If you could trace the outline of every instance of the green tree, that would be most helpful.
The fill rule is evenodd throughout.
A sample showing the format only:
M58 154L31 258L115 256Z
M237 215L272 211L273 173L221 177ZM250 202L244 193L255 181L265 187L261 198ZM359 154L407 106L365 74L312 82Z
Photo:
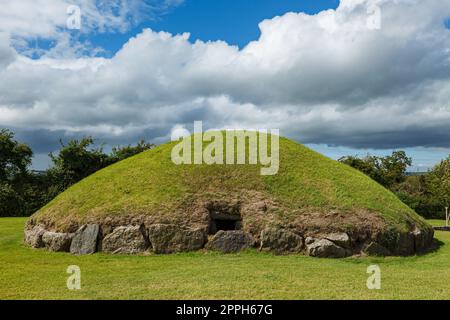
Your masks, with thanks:
M430 194L428 186L428 174L424 174L420 175L408 176L405 181L396 185L393 189L394 193L406 204L418 213L423 216L427 218L438 218L437 214L440 207L438 203L434 197Z
M152 149L155 145L147 142L143 140L142 140L138 142L136 146L128 145L123 147L119 146L112 149L112 153L109 157L111 163L117 162L125 159L145 151L148 150Z
M442 208L450 206L450 155L444 160L443 160L430 171L428 175L428 188L431 195L439 205Z
M104 153L102 148L93 148L94 142L93 137L85 137L80 140L71 140L65 145L61 140L61 148L56 156L51 152L50 154L54 166L49 170L49 176L56 181L54 181L59 191L65 190L66 188L106 166L110 163L108 155Z
M364 158L359 158L355 156L349 156L338 159L341 162L351 166L359 170L384 186L391 189L397 184L405 181L407 168L412 164L412 160L408 157L404 151L395 151L389 156L384 157L368 156Z
M406 172L408 167L412 164L411 158L407 156L404 151L394 151L391 155L383 157L369 156L361 158L353 156L342 157L339 161L356 168L395 193L402 201L418 213L427 218L441 218L444 206L450 206L450 156L434 168L429 173L417 176L407 176Z
M61 143L61 148L56 155L50 153L53 165L47 172L47 180L53 181L47 193L47 200L52 198L62 191L86 177L105 167L154 147L154 145L141 140L136 146L130 145L123 147L118 146L113 148L111 154L106 154L101 147L94 147L94 139L91 137L85 137L80 140L70 140L67 144Z
M379 179L374 157L366 156L368 157L362 158L362 159L356 156L347 156L339 159L339 161L352 167L362 172L370 177L375 180L378 181Z
M15 140L14 139L14 134L10 131L6 129L2 129L0 132L0 181L4 182L12 179L17 178L17 176L25 175L30 164L33 154L32 150L26 145Z
M405 181L407 168L412 165L412 159L406 155L405 151L393 151L392 155L380 158L380 169L382 173L381 175L384 180L384 185L391 187L401 182Z
M99 170L113 163L120 161L154 147L154 145L141 140L136 146L131 145L114 147L110 154L103 153L103 148L94 146L94 139L90 137L85 137L79 140L70 140L67 144L61 143L61 147L57 154L49 154L54 165L44 173L35 173L28 170L32 160L33 152L27 145L14 140L14 135L11 131L4 129L0 131L0 216L26 216L32 214L60 193L70 186Z
M29 175L28 168L31 163L33 153L31 149L26 145L15 140L12 132L3 128L0 132L0 216L4 215L19 216L27 214L28 207L25 200L30 190L28 183Z

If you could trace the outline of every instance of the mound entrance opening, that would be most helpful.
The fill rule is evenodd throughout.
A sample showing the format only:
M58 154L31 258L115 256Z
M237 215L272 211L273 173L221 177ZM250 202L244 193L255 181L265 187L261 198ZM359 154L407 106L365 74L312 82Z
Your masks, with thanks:
M242 226L242 219L239 206L226 203L209 203L207 207L209 214L210 219L209 228L209 234L214 234L221 230L226 231L241 230Z

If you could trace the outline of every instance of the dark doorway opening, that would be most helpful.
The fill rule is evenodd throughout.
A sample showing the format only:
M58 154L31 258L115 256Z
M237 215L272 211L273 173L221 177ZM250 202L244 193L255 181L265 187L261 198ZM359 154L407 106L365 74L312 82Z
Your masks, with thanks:
M227 217L226 219L222 218L211 219L209 232L210 234L214 234L221 230L226 231L240 230L242 226L242 221L240 218L236 217L237 218L231 217Z
M237 220L231 220L215 219L215 221L216 231L223 230L223 231L238 230L237 227Z
M242 230L242 220L240 212L240 208L239 204L232 204L225 202L210 202L207 207L209 214L210 219L209 234L214 234L221 230L225 231Z
M230 203L226 201L211 201L207 206L209 214L209 234L215 234L219 231L225 231L242 230L242 220L239 203Z

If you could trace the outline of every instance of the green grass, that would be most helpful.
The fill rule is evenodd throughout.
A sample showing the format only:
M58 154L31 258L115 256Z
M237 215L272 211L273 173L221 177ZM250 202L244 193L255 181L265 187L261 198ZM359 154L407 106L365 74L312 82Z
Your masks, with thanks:
M28 248L22 242L25 218L0 218L0 299L450 299L450 232L437 232L436 236L443 244L440 249L427 255L403 258L398 257L378 258L349 258L340 260L320 259L297 255L279 256L253 251L237 254L227 255L200 252L169 255L127 256L96 254L89 256L75 256L65 253L55 253ZM366 268L372 264L378 264L382 273L382 290L368 290L366 286ZM81 269L81 290L71 291L66 288L66 270L69 265L78 265ZM443 224L443 221L433 221L433 224Z
M435 226L445 226L445 219L428 219L427 221L430 225Z
M211 193L213 198L219 194L232 195L241 195L248 191L256 191L268 198L276 201L278 206L276 214L291 221L305 212L321 212L338 211L344 214L351 214L360 210L373 212L400 229L407 230L410 224L424 225L424 221L393 194L357 170L332 160L288 139L280 138L280 168L278 174L271 176L260 176L260 167L253 165L174 165L171 160L171 151L176 143L168 143L120 162L97 172L67 190L35 214L33 219L52 222L62 232L69 223L81 224L107 216L134 215L147 215L170 220L174 215L185 222L190 220L183 215L190 210L185 204Z

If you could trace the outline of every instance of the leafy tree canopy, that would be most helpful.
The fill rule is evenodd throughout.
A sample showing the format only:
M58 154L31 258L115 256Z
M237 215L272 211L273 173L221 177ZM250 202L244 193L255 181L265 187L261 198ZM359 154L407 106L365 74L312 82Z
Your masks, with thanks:
M27 145L14 140L14 133L3 128L0 132L0 216L24 216L32 214L70 186L93 173L109 165L154 147L155 146L142 140L135 146L131 145L114 147L110 154L105 153L102 147L95 147L93 137L85 137L79 140L74 139L65 144L61 140L61 147L57 154L50 154L53 164L51 168L43 173L35 173L28 170L32 160L33 152Z
M0 129L0 181L4 181L12 179L16 176L20 174L25 174L29 165L30 165L33 154L32 150L26 145L15 140L14 139L14 134L10 131L6 129Z
M406 155L405 151L394 151L391 155L384 157L368 156L362 159L355 156L349 156L339 159L339 161L356 168L384 186L390 188L399 183L403 182L406 177L406 170L412 163L412 159Z
M428 186L429 190L432 195L442 207L450 207L450 154L447 158L434 167L428 175Z

